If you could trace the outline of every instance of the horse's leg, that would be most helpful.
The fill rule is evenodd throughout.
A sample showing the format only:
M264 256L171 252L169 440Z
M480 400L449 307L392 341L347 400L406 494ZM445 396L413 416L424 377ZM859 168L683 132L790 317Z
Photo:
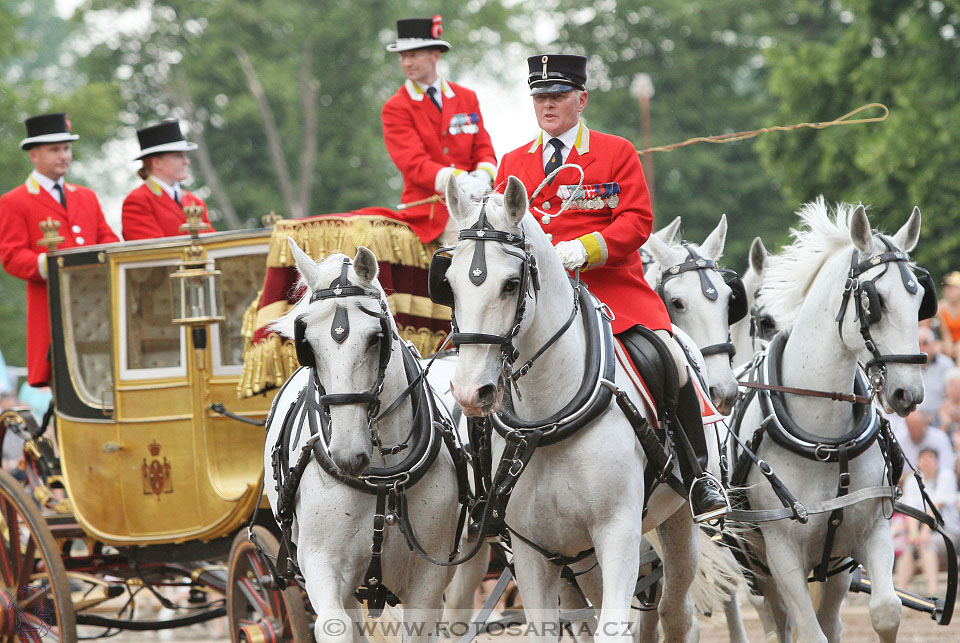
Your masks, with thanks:
M860 549L856 558L862 562L871 580L871 597L869 605L872 624L882 643L896 641L902 613L902 605L895 592L892 576L894 553L889 521L878 518L873 529Z
M738 592L735 592L728 600L724 602L724 612L727 624L729 638L731 643L748 643L748 639L744 628L740 609Z
M826 643L826 638L820 629L808 590L807 573L799 552L792 544L781 543L779 537L766 535L768 567L789 615L789 620L796 629L797 643Z
M474 596L483 579L489 565L490 553L490 545L484 544L472 559L457 567L453 578L444 592L444 613L443 620L450 628L455 624L469 623L473 614ZM462 549L473 545L465 542Z
M402 597L403 605L403 643L423 643L436 640L440 631L444 588L448 585L450 569L433 565L424 560L417 560L416 569L411 571L411 580ZM458 638L466 631L467 625L457 626L454 636Z
M698 561L697 527L693 522L688 508L685 503L668 519L658 527L659 540L663 545L661 553L664 567L663 588L658 610L665 642L691 642L699 640L699 624L696 618L694 604L689 590L697 571Z
M523 604L530 642L553 643L559 640L560 634L559 611L559 584L561 568L550 562L541 554L534 550L517 538L513 542L514 563L517 583Z
M820 604L817 615L821 628L830 642L837 642L841 641L842 625L840 614L840 608L850 586L852 572L844 572L827 578L826 582L822 584L820 594Z
M602 581L602 596L597 619L597 630L596 641L613 640L632 640L631 605L639 569L639 561L642 536L639 528L640 520L638 511L636 522L629 520L613 520L608 522L605 528L596 530L593 535Z
M338 570L324 560L314 557L301 561L307 594L317 617L314 629L314 636L317 643L357 643L361 640L357 634L354 618L346 607L355 603L351 590L344 587L344 579L352 578L351 570Z
M561 614L582 610L591 606L582 590L575 579L562 578L559 582L559 602ZM569 623L569 630L564 632L571 634L574 640L581 643L592 642L596 632L596 614Z

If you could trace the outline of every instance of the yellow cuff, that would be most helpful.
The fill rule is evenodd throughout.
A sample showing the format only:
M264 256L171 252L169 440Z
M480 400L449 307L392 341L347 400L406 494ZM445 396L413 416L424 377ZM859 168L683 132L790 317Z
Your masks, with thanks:
M455 168L451 168L453 169L454 176L459 176L459 175L464 173L466 171L464 170Z
M577 238L585 247L588 255L586 269L596 267L605 263L608 257L608 253L607 246L603 237L600 233L594 232L587 234Z

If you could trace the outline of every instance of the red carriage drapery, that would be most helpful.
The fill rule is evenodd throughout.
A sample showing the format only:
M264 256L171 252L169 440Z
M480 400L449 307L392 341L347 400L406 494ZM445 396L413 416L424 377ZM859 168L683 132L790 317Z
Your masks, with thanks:
M244 315L243 334L245 342L242 377L238 387L238 396L247 397L281 386L299 365L292 340L283 338L268 329L269 324L288 311L300 297L295 287L298 275L286 238L291 236L305 252L317 261L337 251L352 257L360 245L370 248L378 258L380 269L379 280L387 295L388 304L395 318L401 337L412 342L423 355L431 354L441 345L449 331L450 308L433 304L428 295L428 266L437 244L421 242L408 226L394 219L396 213L384 208L366 208L348 213L327 215L297 220L280 220L274 228L267 257L267 269L263 287Z

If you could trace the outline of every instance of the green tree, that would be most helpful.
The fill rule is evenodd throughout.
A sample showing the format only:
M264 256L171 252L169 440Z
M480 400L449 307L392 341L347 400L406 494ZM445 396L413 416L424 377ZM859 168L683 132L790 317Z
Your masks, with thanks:
M126 102L122 120L140 126L172 115L188 122L190 138L201 146L194 158L200 182L210 190L211 204L222 220L220 227L257 226L259 216L273 209L295 217L397 203L400 179L383 147L379 117L380 107L403 81L394 56L383 47L393 39L396 17L444 13L447 33L457 35L452 60L474 65L488 41L470 37L493 24L500 37L511 32L504 26L510 11L499 2L410 2L371 0L332 2L226 0L213 3L202 0L156 0L145 3L151 19L134 31L96 47L80 64L99 80L118 82ZM92 0L83 11L88 18L121 14L128 3L118 0Z
M787 42L823 37L842 26L832 10L817 0L692 0L680 3L669 0L595 0L587 3L571 0L557 0L547 9L560 26L554 50L588 55L590 101L584 115L591 127L626 137L640 149L643 145L640 110L630 88L636 73L650 74L656 92L650 103L651 145L660 147L696 137L749 130L775 124L775 99L766 91L769 55ZM781 188L779 177L764 170L752 141L719 145L699 144L653 155L656 227L682 215L684 236L696 242L704 238L725 212L730 222L726 254L728 264L743 269L752 237L761 235L771 247L784 235L789 214L795 207ZM791 134L773 134L768 137L778 140ZM799 120L813 120L814 114L806 113Z
M955 231L960 218L960 189L955 179L960 170L960 151L954 138L960 127L960 86L956 81L960 42L960 0L849 0L841 17L848 25L838 37L779 48L771 57L774 70L769 87L778 100L780 118L790 120L812 114L837 115L866 102L881 102L890 108L890 116L884 123L836 128L817 133L808 131L777 141L762 141L760 147L766 168L782 183L790 199L801 202L822 193L831 201L861 202L869 205L872 223L893 233L906 219L915 204L923 212L923 229L916 257L936 274L957 268L960 237Z
M117 91L109 84L97 83L73 71L73 42L80 34L78 26L57 16L54 0L0 0L0 138L4 143L0 148L0 194L22 183L32 168L27 155L19 149L19 142L25 135L23 120L30 115L61 111L68 112L75 130L82 137L74 146L75 158L99 157L101 146L116 130L114 115L118 112ZM0 279L0 345L9 364L25 364L25 290L23 282L4 273Z

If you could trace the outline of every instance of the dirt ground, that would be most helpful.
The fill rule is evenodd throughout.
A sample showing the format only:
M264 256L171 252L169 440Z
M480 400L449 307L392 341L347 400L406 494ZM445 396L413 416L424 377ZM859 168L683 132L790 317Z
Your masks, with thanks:
M960 611L953 624L945 627L937 625L927 614L905 609L898 639L902 643L960 643ZM224 623L212 623L159 633L129 633L114 637L113 641L188 641L192 643L221 643L230 640ZM866 596L849 596L843 611L843 643L857 643L874 642L878 640L871 626ZM712 617L700 617L701 643L721 643L729 640L723 615L719 614ZM754 643L764 643L761 626L756 611L745 604L742 611L746 631L750 641ZM518 637L506 635L499 636L483 635L479 640L485 643L496 643Z

